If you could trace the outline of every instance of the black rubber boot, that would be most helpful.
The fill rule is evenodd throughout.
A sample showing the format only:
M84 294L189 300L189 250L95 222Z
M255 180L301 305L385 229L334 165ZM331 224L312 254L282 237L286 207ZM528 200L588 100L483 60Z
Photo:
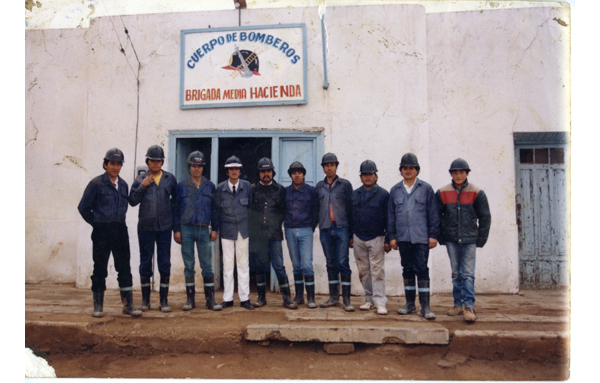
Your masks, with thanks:
M94 317L99 318L103 317L103 309L104 291L99 291L101 292L93 292L93 297L94 307L92 315Z
M210 310L217 311L221 311L223 306L216 304L214 297L214 277L204 277L204 290L206 302L206 308Z
M301 274L294 274L295 288L295 295L294 302L298 305L303 304L305 303L304 298L304 276Z
M133 297L131 288L127 289L129 290L121 290L120 293L122 302L124 306L122 312L126 315L137 316L141 316L142 315L142 311L136 309L133 304Z
M186 289L187 300L183 307L182 308L183 311L189 311L195 308L195 277L193 276L187 277L186 275L185 279Z
M160 304L160 308L161 312L165 312L166 313L171 312L171 308L168 305L168 295L170 276L168 275L161 275L160 288L159 287Z
M418 283L419 297L419 302L421 306L421 310L420 313L423 318L430 320L432 320L436 318L435 314L431 312L429 307L430 301L430 281L420 281L419 279Z
M267 304L266 297L266 275L262 274L264 275L257 275L256 278L256 282L258 297L257 301L252 304L256 307L261 307L266 305Z
M138 310L144 311L148 311L150 308L150 304L151 286L150 277L148 277L140 276L141 285L142 299L142 303Z
M289 309L297 309L298 307L296 303L292 300L291 299L291 294L288 277L286 276L282 276L284 277L279 277L278 280L279 285L281 294L283 298L283 306Z
M398 309L398 314L403 315L407 315L416 312L416 307L415 303L416 297L415 279L404 279L404 284L406 304L403 308Z
M308 308L317 308L317 304L315 302L315 294L314 275L312 276L304 276L306 289L307 299L307 304Z
M319 304L319 307L324 308L339 306L340 302L339 301L339 280L337 274L328 274L329 288L330 298L326 301Z
M342 286L342 298L343 300L344 310L348 312L352 312L356 310L354 308L351 304L350 291L351 293L351 275L343 275L341 276Z

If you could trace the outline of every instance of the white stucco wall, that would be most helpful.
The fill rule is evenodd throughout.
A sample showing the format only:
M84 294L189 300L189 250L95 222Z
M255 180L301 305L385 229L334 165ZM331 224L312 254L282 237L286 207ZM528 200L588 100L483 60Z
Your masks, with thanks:
M486 190L492 205L493 223L489 244L482 250L477 272L478 292L514 292L518 284L518 251L514 203L514 169L512 131L543 131L542 125L527 123L537 115L547 123L561 117L550 129L568 130L568 117L555 111L564 107L566 80L556 86L556 71L562 69L562 57L569 40L550 12L567 21L569 15L536 8L525 10L429 14L419 5L326 7L328 90L324 90L320 18L316 7L244 10L241 25L305 23L307 27L308 105L184 110L179 109L180 30L238 26L238 11L195 12L94 18L88 30L26 31L26 107L26 282L77 282L77 286L88 288L92 271L90 229L75 209L88 180L101 173L102 158L108 148L116 146L126 153L122 176L131 186L133 180L138 88L136 83L137 61L122 27L125 23L141 64L140 71L137 165L143 165L146 147L157 143L168 149L169 130L209 129L238 130L242 120L248 129L307 130L316 128L324 131L324 150L336 153L340 160L339 174L359 187L358 165L368 158L378 163L380 185L389 190L399 179L398 165L401 155L409 150L417 154L422 168L421 177L436 189L449 182L446 170L450 161L459 155L467 158L473 169L471 180ZM450 291L450 271L444 247L432 250L430 263L433 291ZM403 294L398 251L386 255L387 294ZM133 285L138 286L137 207L128 209ZM183 290L183 269L179 245L172 243L172 290ZM315 234L315 265L318 292L327 292L324 256ZM362 293L352 255L353 293ZM527 71L553 71L552 75L532 79ZM110 289L117 287L113 265L106 283ZM539 88L553 97L531 100ZM513 76L521 80L518 87L508 85ZM457 154L455 146L463 146L470 151ZM291 280L291 265L288 259L285 265ZM119 51L120 44L125 50L126 56ZM498 61L490 52L504 58ZM550 16L544 27L537 27Z
M518 237L515 208L515 172L513 132L537 132L570 131L570 27L559 23L570 24L569 8L547 8L482 11L427 14L428 82L428 112L431 142L431 164L436 171L430 181L439 187L451 181L446 169L456 157L467 159L472 171L468 179L486 191L491 208L492 224L488 244L477 252L476 284L478 291L496 292L517 291L519 283ZM432 278L444 290L451 288L450 267L446 256L433 257Z

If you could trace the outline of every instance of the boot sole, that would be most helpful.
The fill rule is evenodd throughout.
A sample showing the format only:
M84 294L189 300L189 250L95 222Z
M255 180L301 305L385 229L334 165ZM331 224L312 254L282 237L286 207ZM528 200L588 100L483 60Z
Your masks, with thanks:
M319 304L319 307L324 308L335 307L340 306L340 303L338 302L336 303L323 303Z
M105 315L102 312L100 313L93 313L92 316L96 318L101 318Z

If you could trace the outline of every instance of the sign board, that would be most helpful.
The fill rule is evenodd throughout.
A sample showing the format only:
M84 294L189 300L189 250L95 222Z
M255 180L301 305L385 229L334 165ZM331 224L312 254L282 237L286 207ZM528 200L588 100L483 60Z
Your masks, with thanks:
M180 104L181 109L252 106L303 104L307 104L306 51L306 32L304 23L281 25L185 30L181 30L181 71Z

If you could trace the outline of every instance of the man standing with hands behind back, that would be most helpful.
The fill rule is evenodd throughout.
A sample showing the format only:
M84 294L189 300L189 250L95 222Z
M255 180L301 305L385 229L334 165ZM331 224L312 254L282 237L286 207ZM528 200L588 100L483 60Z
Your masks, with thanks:
M400 169L403 180L391 188L389 199L388 224L387 230L392 248L400 251L403 278L404 282L406 301L405 307L398 310L398 314L405 315L416 312L415 299L416 299L415 280L418 280L419 301L421 305L421 316L429 320L435 319L435 314L431 312L429 307L430 289L429 269L427 265L429 256L429 250L437 246L440 219L435 194L431 186L427 183L417 178L420 168L416 155L408 153L401 158Z
M165 312L171 312L167 299L170 279L171 232L173 227L173 204L177 183L174 175L161 169L164 162L164 152L161 146L154 145L148 148L146 156L146 163L148 167L148 172L137 177L132 186L129 198L129 203L132 207L139 204L138 236L140 251L140 265L139 269L142 294L142 304L139 309L145 311L150 310L150 298L151 290L150 279L153 275L153 257L155 242L157 251L157 260L160 277L160 311Z

